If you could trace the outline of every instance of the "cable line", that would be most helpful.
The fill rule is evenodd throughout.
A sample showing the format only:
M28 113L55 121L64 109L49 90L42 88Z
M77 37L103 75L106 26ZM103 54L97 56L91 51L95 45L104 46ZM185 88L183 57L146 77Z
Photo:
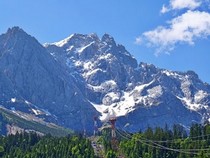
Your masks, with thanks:
M176 143L175 141L179 141L182 140L180 141L187 139L185 138L189 138L189 141L191 142L204 141L208 141L206 140L190 140L190 139L194 139L199 138L206 137L210 136L210 134L208 134L206 135L196 136L192 137L180 138L176 139L162 140L150 140L146 139L149 141L152 141L158 143L167 143L171 142ZM123 132L124 133L130 137L132 137L132 135L131 134L124 130L122 130Z
M167 147L157 143L158 142L151 141L153 140L142 139L138 139L134 138L135 140L140 142L148 146L159 149L163 149L167 150L181 153L188 154L198 155L200 153L195 151L209 151L210 149L210 148L200 149L176 149ZM127 135L125 136L123 132L123 134L119 131L121 130L116 130L119 135L124 138L128 140L131 140L131 136L127 136ZM210 153L206 153L204 154L210 155ZM148 144L151 143L153 144Z

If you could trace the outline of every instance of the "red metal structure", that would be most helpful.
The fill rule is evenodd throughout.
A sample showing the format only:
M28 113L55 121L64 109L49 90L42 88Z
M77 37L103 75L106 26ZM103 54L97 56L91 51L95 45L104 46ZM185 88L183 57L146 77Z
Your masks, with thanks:
M116 117L110 117L109 120L111 124L111 133L112 139L115 138L116 138L116 134L115 127Z
M109 118L109 120L111 124L111 139L112 149L114 150L118 150L118 142L116 136L116 131L115 126L116 120L117 120L115 116L113 116Z

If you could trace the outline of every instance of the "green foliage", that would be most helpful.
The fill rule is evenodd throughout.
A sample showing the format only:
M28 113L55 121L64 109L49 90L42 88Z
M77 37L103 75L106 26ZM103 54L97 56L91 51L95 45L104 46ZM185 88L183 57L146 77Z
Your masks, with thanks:
M4 134L5 136L6 132L6 123L4 118L0 112L0 134Z
M14 135L10 135L5 137L0 137L0 141L2 145L0 147L0 153L1 157L6 158L10 157L21 158L39 158L37 157L46 158L94 158L94 152L92 147L90 141L81 137L75 136L58 137L54 137L50 135L43 136L43 137L39 136L35 133L26 133L18 134Z
M126 133L121 132L124 137L117 140L122 140L117 143L120 147L116 150L113 150L109 137L109 131L104 132L104 137L102 137L98 140L104 145L105 152L104 157L109 158L115 158L121 155L128 158L206 158L210 157L210 125L202 126L197 124L193 124L189 132L189 136L186 135L186 131L180 126L176 125L170 131L167 126L163 129L161 128L157 128L153 129L149 128L144 132L133 134L133 135ZM18 134L14 135L10 135L5 137L0 137L0 157L7 158L11 157L20 158L38 158L36 157L45 158L94 158L94 151L89 140L85 139L80 136L73 136L69 135L64 137L56 137L49 134L45 136L41 137L35 133L24 133Z
M109 150L106 155L106 158L117 158L117 154L112 150Z
M131 158L205 158L210 157L210 124L204 127L197 124L193 124L191 128L189 137L187 137L186 131L182 127L178 125L174 125L173 129L171 131L166 127L165 129L157 128L153 130L149 127L144 133L138 133L134 135L130 135L130 138L124 140L120 142L120 150L126 157Z
M0 156L2 157L4 153L4 147L2 146L0 146Z

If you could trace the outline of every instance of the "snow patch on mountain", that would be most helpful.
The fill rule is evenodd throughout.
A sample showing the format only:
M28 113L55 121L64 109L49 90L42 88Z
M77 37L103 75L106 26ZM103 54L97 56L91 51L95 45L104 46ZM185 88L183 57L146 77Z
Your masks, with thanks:
M152 88L147 90L148 92L148 97L154 98L158 98L159 97L163 94L162 89L163 88L159 85L157 86L156 86Z
M43 112L37 109L32 109L33 113L36 115L41 115Z
M141 92L145 90L148 86L152 84L155 81L151 81L151 82L147 84L141 85L136 86L133 90L122 92L124 91L118 92L110 92L105 95L102 101L102 104L98 104L92 103L96 110L100 112L103 115L99 118L103 121L112 110L116 112L116 117L125 116L129 113L133 111L141 105L151 106L153 105L157 105L158 103L156 99L160 97L163 93L162 91L162 87L159 85L146 90L147 94L148 95L142 95ZM96 89L100 91L102 89ZM104 86L103 89L104 91Z
M208 97L210 95L208 93L202 90L200 90L195 94L194 99L194 101L197 103L201 102L204 98Z
M170 77L176 78L182 80L183 78L183 76L179 74L176 72L175 72L168 70L163 70L162 73L165 74Z
M73 34L63 40L60 40L62 41L51 43L54 45L59 46L57 47L62 47L70 41L70 39L76 34Z
M187 108L194 111L198 111L202 109L203 108L205 108L205 105L194 102L192 100L185 97L182 98L178 97L177 98L179 99L183 102L184 106L185 104Z
M96 42L94 41L92 42L91 43L87 45L77 49L76 52L81 53L87 48Z
M191 84L190 79L189 81L186 77L184 80L184 81L181 82L181 87L182 91L187 98L190 98L191 96L191 91L190 86L191 88Z
M109 60L112 60L113 55L110 53L109 53L99 56L98 60L103 60L103 59L111 61Z
M92 104L96 109L98 111L101 113L100 119L101 121L105 121L110 114L112 110L113 111L116 113L116 117L125 116L130 112L136 109L134 108L135 104L133 97L130 94L129 92L124 92L123 97L121 99L123 100L118 103L113 103L107 106L107 105L102 104L98 104L92 103ZM118 96L117 99L119 99Z
M11 102L14 103L16 102L16 98L11 98Z
M90 84L88 84L88 87L94 91L95 92L107 92L114 91L117 87L117 85L115 81L114 80L110 80L108 81L107 81L98 86L94 86Z
M93 69L94 65L91 61L87 61L89 62L85 62L83 65L85 71L88 71Z
M112 112L116 113L116 117L123 117L125 120L130 117L135 120L129 120L129 124L132 128L136 125L140 127L141 126L135 118L139 118L138 113L142 113L149 114L151 110L155 116L159 114L167 113L154 121L148 117L147 123L155 125L163 123L179 123L185 125L190 125L186 123L195 120L199 122L201 115L206 118L209 119L210 90L208 85L206 85L198 78L197 74L191 71L185 72L172 71L158 68L152 64L142 63L142 62L138 65L134 57L126 50L124 46L117 44L112 36L105 34L100 40L96 35L92 34L88 35L75 34L58 44L55 43L47 46L47 48L50 52L57 51L56 56L62 56L60 62L65 61L66 65L71 71L76 72L83 79L86 84L85 87L87 90L84 95L93 106L101 115L100 119L105 121ZM57 44L62 50L54 48ZM182 118L189 114L185 119Z

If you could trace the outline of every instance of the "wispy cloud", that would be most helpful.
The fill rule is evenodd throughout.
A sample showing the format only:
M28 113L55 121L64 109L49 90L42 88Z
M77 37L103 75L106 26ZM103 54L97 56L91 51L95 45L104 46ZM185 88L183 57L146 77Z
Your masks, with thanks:
M140 36L135 39L135 44L139 45L142 44L143 40L142 41L142 36L141 38Z
M183 13L178 16L172 18L170 21L166 22L166 25L158 26L154 29L143 33L138 37L136 39L135 43L138 44L145 44L149 47L151 47L155 48L156 52L155 54L157 55L161 53L170 54L171 51L175 49L175 47L179 44L186 44L193 45L198 39L207 38L210 34L210 13L206 11L201 11L202 9L200 8L205 8L205 6L209 7L210 3L210 0L170 0L168 6L166 6L165 3L160 11L163 14L174 11L181 10L185 12L177 12L179 13Z
M170 6L166 6L165 4L163 5L161 10L160 12L164 14L165 13L171 10L175 10L188 9L193 10L199 7L200 5L201 7L202 1L200 0L170 0L169 5Z
M159 11L163 14L169 11L170 11L170 9L164 5L163 4L161 11Z
M163 53L170 53L175 47L177 43L186 43L191 45L194 44L195 40L199 38L204 38L210 35L210 13L205 12L195 11L188 10L187 12L177 17L176 17L167 23L167 26L160 26L155 29L151 31L146 32L141 36L136 39L136 43L143 40L145 41L151 46L156 48L156 54Z

